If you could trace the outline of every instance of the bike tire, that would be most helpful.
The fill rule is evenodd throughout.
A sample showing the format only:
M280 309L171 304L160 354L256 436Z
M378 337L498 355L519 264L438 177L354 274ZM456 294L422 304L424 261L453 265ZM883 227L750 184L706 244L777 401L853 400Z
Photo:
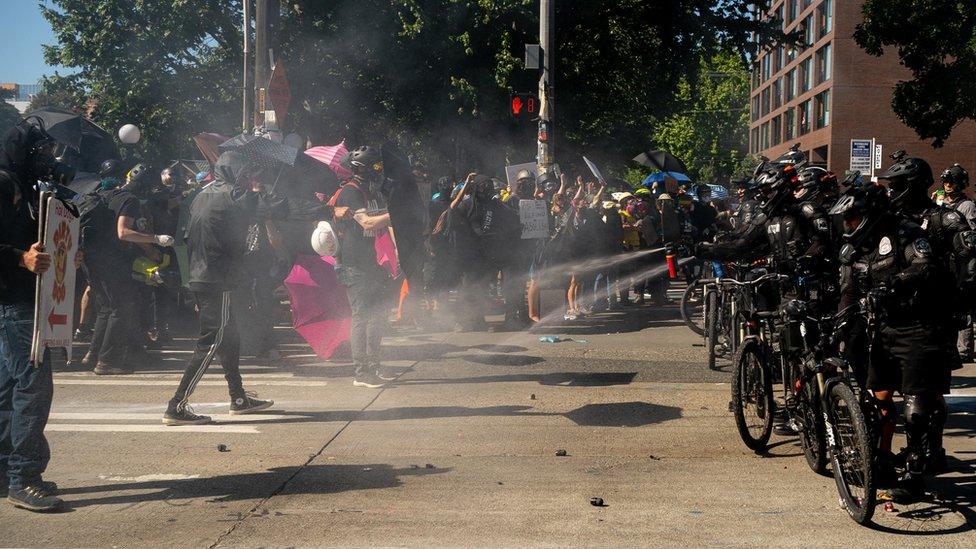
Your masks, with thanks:
M718 325L718 296L716 292L708 292L705 297L704 311L705 329L705 342L708 359L708 367L711 371L716 369L716 346L719 335L720 328Z
M822 407L818 387L815 380L811 380L798 395L803 422L803 429L799 434L801 446L808 465L812 471L819 475L828 475L829 452L826 442L825 426L821 411Z
M680 305L681 316L686 325L695 333L700 336L705 336L704 315L704 304L703 299L704 285L697 281L689 284L682 294ZM701 306L701 314L696 310Z
M831 446L833 474L841 501L850 517L858 524L867 524L872 518L876 503L876 488L873 472L873 451L869 428L860 406L860 402L846 383L839 383L832 386L829 392L828 401L831 424L827 429L827 438Z
M733 358L732 403L737 429L742 440L747 447L758 453L765 451L773 428L774 405L772 387L761 349L757 341L749 340L740 345Z

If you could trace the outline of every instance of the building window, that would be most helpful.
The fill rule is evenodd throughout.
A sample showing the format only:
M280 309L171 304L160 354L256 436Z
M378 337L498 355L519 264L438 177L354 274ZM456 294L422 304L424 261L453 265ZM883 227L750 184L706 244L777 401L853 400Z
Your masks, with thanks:
M800 12L800 0L787 0L787 16L789 21L791 22L795 20Z
M783 65L784 50L783 46L779 46L773 53L774 56L772 73L775 74L779 72Z
M832 62L832 48L831 44L828 44L816 52L816 72L817 78L816 83L819 84L831 78Z
M773 83L771 88L772 90L772 109L774 110L778 108L782 105L782 99L783 95L782 90L783 79L781 77L776 79Z
M794 109L790 108L784 112L784 139L787 141L794 139L796 135L795 114Z
M800 63L799 80L800 78L800 94L809 91L812 86L813 76L813 68L812 57L808 57Z
M770 78L771 74L771 55L768 51L767 53L763 55L761 63L762 63L762 82L766 82Z
M752 76L752 89L756 89L760 86L761 82L760 77L760 67L759 63L756 63L753 69Z
M760 97L758 94L752 97L751 108L751 119L753 122L757 121L760 117Z
M830 124L830 91L828 90L815 96L814 100L816 117L816 129L824 128Z
M797 107L798 129L798 136L802 136L810 132L811 110L811 104L810 99L802 103Z
M825 0L817 7L817 16L819 33L819 37L822 38L832 31L832 0Z
M768 87L763 89L761 93L761 115L764 116L768 114L770 110L770 88Z
M770 145L770 132L769 123L768 122L761 124L760 131L760 148L763 150L768 149Z
M772 144L774 146L780 144L782 139L781 121L781 117L777 116L771 120L771 124Z
M785 89L785 101L787 102L793 99L797 94L797 73L796 69L793 69L788 72L786 76Z
M776 18L781 24L783 30L785 30L786 24L784 17L784 7L780 6L776 11Z
M791 46L785 50L785 54L784 65L785 66L796 59L797 51L795 47Z
M804 47L811 47L816 42L815 33L815 29L812 15L808 15L803 22L803 30L804 34L803 41Z
M750 149L751 153L754 154L758 153L759 149L758 150L759 140L759 129L760 128L756 127L751 130Z
M813 149L810 159L812 165L822 167L826 170L828 168L829 156L829 146L827 145L826 145Z

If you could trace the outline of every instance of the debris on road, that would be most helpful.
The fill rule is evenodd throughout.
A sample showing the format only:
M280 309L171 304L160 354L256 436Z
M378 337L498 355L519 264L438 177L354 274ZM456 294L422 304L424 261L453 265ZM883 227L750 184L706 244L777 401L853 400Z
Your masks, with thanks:
M567 451L564 449L557 449L555 453L556 456L560 457L564 457L568 455Z
M430 463L426 463L428 464L425 464L425 468L428 469L433 469L436 467L432 464Z
M894 503L889 501L884 504L884 511L887 512L892 513L897 512L897 510L894 505Z
M536 395L533 393L534 394L530 394L530 400L536 400Z
M592 506L600 507L604 507L605 505L604 500L600 497L593 497L589 499Z
M218 452L228 452L230 451L228 447L224 444L218 444L217 447Z

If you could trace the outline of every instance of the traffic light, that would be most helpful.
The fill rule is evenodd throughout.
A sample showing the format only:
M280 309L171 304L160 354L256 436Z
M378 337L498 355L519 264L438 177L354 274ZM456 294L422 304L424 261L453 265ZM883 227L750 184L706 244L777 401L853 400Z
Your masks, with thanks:
M531 118L537 115L539 102L537 94L527 93L512 93L510 99L510 112L515 119Z

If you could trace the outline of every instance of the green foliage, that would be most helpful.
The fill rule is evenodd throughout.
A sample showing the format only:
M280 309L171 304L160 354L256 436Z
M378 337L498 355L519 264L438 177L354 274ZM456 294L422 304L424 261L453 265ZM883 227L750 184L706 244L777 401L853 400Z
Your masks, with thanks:
M539 0L291 0L282 2L274 54L286 68L292 88L292 113L283 123L323 144L346 138L351 145L394 138L439 172L467 173L473 168L498 172L505 161L522 162L535 158L535 124L517 125L508 114L509 92L537 90L538 74L523 69L524 44L537 42ZM47 48L48 62L80 69L76 74L48 79L49 89L95 98L94 119L108 129L131 121L143 128L143 147L171 157L188 150L187 138L198 131L239 132L241 65L241 0L51 0L54 7L45 11L59 43ZM723 47L746 56L753 31L765 41L778 37L774 24L755 21L749 14L750 0L673 0L654 2L639 0L556 2L556 156L567 166L584 152L608 166L621 165L647 145L655 123L675 110L673 94L682 78L697 71L697 59Z
M23 119L16 107L5 101L0 100L0 135L4 134L12 127L19 123Z
M968 83L976 72L976 2L953 0L865 0L862 8L863 22L857 27L854 37L857 43L869 53L878 56L892 53L885 48L894 48L903 65L912 72L913 80L898 82L891 101L894 111L905 124L914 129L921 139L933 139L933 146L939 147L959 122L965 119L976 119L976 93Z
M748 155L748 115L749 75L744 69L741 59L727 50L702 59L697 74L685 77L678 83L676 97L680 110L657 125L654 131L654 146L667 150L684 161L693 180L704 182L728 182L741 171Z

